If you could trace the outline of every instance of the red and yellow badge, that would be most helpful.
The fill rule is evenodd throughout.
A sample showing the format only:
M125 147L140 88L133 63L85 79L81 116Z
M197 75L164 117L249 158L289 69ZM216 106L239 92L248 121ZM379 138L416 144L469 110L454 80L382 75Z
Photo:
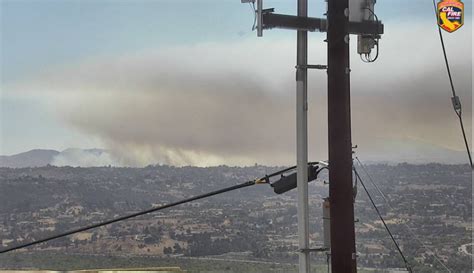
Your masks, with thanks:
M459 0L443 0L437 4L438 12L438 23L441 28L450 33L455 31L462 27L464 23L464 3Z

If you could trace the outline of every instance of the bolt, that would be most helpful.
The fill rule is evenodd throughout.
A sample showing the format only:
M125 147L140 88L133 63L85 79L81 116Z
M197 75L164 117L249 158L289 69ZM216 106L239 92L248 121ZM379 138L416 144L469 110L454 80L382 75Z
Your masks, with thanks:
M344 40L348 45L350 40L349 35L346 35L344 38Z

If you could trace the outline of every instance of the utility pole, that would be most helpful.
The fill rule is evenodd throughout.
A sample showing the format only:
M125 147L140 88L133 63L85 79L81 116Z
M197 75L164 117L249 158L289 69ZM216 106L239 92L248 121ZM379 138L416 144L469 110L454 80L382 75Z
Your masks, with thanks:
M310 273L309 238L309 227L308 184L308 141L307 118L308 107L307 94L307 57L308 43L306 30L297 30L297 55L296 78L296 104L297 128L296 132L297 138L297 179L298 201L297 211L298 215L298 229L299 247L300 251L299 256L299 273ZM297 9L297 13L298 17L307 17L308 0L298 0Z
M352 180L352 154L350 100L350 81L349 34L358 34L358 53L366 57L366 62L375 61L379 54L372 60L370 54L384 30L384 26L376 17L374 11L375 0L350 0L355 20L349 21L349 0L328 0L328 19L307 17L308 0L298 0L297 16L278 14L274 13L274 9L263 9L263 0L241 0L242 4L257 2L257 37L263 36L263 30L275 28L297 30L297 64L296 68L297 130L297 169L298 209L299 261L299 273L310 273L310 264L309 253L314 252L325 252L330 249L332 269L332 273L357 273L356 262L353 195ZM307 118L308 104L307 99L308 69L328 70L328 121L329 153L329 199L325 200L326 213L330 218L330 231L330 248L310 248L309 243L308 184L308 155ZM327 32L328 54L328 65L313 65L307 63L308 42L307 37L307 31Z
M356 264L355 235L352 175L351 115L350 110L350 69L349 46L349 0L328 0L328 30L327 34L328 50L328 132L329 158L329 194L331 214L330 218L331 232L331 264L333 273L357 273Z

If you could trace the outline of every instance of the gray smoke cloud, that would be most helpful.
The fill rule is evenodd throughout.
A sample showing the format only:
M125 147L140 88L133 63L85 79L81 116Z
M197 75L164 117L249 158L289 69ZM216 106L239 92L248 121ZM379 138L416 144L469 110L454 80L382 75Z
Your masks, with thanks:
M11 87L10 90L29 90L50 95L48 99L63 122L89 135L100 138L117 165L141 166L153 163L202 166L223 164L246 165L255 163L270 164L291 164L295 162L295 91L294 72L295 46L291 40L248 40L238 43L204 44L147 51L116 57L95 59L57 71L46 72L26 85ZM451 161L466 162L462 152L463 145L456 116L452 112L449 87L435 31L412 30L409 34L398 28L381 41L382 50L379 62L371 65L364 64L352 55L352 83L353 143L359 145L360 155L372 160L423 161ZM326 73L311 71L309 88L310 110L310 154L312 159L327 159ZM457 51L450 52L457 89L463 101L467 130L471 133L471 43L460 44L450 43ZM312 39L311 63L325 63L325 49L320 37ZM408 44L413 38L420 42L419 47ZM471 30L467 25L464 36Z
M111 165L114 166L121 166L119 162L112 158L108 152L103 150L95 149L84 150L75 148L70 148L61 152L55 156L50 164L56 166L86 167L105 166Z

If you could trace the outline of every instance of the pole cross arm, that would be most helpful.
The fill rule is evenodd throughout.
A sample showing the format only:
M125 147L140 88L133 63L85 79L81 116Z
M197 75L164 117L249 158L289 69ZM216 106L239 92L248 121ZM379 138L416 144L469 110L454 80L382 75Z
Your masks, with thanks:
M304 17L300 17L291 15L287 15L271 13L263 13L263 29L268 29L277 28L295 30L307 31L314 32L316 31L325 32L327 28L326 25L326 21L318 18Z
M268 29L277 28L295 30L315 32L327 32L327 20L325 19L308 17L301 17L290 15L277 14L268 12L262 14L263 24L263 29ZM349 22L349 34L375 34L380 35L384 33L384 26L381 22L371 21L364 22Z

